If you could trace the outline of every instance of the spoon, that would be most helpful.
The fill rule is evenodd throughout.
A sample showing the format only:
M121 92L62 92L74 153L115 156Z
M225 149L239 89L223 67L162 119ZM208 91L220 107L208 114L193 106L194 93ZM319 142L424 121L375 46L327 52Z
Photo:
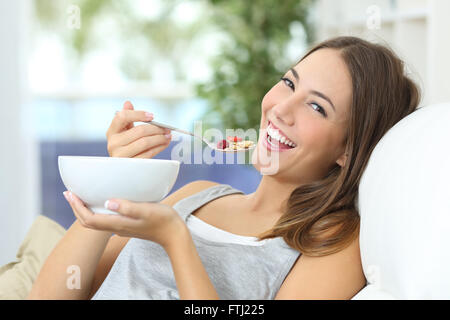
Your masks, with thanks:
M226 153L236 153L242 151L249 151L255 148L256 146L253 142L253 144L250 148L246 148L234 150L229 150L217 148L216 144L213 143L200 136L194 134L194 133L165 124L160 123L155 121L149 121L143 123L151 124L163 128L165 128L178 132L192 136L201 140L208 145L208 147L214 150Z

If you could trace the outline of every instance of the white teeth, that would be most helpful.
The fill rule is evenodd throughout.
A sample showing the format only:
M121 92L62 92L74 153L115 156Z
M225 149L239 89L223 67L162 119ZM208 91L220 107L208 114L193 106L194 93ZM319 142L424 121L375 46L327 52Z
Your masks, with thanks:
M270 125L267 129L268 134L274 139L291 147L296 147L295 143L294 143L287 138L281 135L278 130L273 128Z

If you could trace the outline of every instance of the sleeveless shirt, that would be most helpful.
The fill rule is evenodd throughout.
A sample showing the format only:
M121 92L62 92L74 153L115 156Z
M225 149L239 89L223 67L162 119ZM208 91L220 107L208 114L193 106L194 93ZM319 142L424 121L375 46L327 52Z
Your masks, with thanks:
M196 232L191 231L191 235L204 267L208 274L220 298L226 300L266 300L274 298L287 275L300 255L298 251L288 246L282 237L264 240L258 245L245 244L245 241L229 241L230 238L252 238L232 234L216 228L219 232L228 233L228 240L209 239ZM143 239L131 238L124 247L118 256L109 273L100 287L92 298L100 300L149 299L164 300L179 299L177 288L171 264L168 256L164 249L157 243ZM243 192L225 184L218 184L183 199L176 203L173 207L187 224L193 212L207 203L224 196Z

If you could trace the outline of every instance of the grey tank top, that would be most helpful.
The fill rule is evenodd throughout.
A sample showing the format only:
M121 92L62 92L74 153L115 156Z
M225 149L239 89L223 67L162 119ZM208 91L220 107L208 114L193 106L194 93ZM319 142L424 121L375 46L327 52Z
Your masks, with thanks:
M203 264L220 298L227 300L265 300L274 298L284 280L301 253L288 246L281 237L265 240L263 245L256 246L233 243L226 243L208 240L191 232L193 240ZM120 300L125 299L149 299L164 300L179 299L176 283L169 258L164 249L156 243L146 240L131 238L122 250L104 281L92 299ZM194 211L210 201L224 196L243 192L225 184L218 184L179 201L173 207L185 221Z

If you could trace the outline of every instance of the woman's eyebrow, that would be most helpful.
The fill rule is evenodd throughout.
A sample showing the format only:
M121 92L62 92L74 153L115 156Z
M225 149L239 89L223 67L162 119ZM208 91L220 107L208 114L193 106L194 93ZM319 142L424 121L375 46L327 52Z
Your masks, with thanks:
M327 101L332 107L335 113L336 113L336 109L330 98L327 97L327 96L320 92L313 90L311 91L310 92L310 93L319 97Z
M290 68L290 70L296 79L298 82L299 80L299 76L296 70L292 68Z
M327 101L332 107L335 113L336 113L336 109L333 103L330 98L329 98L324 94L318 91L314 90L313 89L310 93L319 97ZM291 68L290 69L291 73L293 74L297 81L299 81L299 75L295 69Z

